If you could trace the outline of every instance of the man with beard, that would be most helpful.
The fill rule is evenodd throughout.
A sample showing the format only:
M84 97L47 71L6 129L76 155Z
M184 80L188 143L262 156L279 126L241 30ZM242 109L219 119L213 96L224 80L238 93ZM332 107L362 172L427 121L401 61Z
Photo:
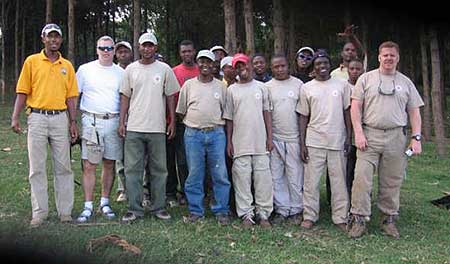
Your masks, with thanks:
M300 114L300 132L301 158L305 165L304 190L304 209L302 227L310 230L319 219L320 203L320 179L325 167L329 171L332 193L331 201L332 221L341 230L346 231L346 225L349 202L345 179L345 148L351 142L350 103L350 90L348 83L336 78L330 78L330 58L324 50L317 50L312 61L315 79L303 85L301 91L300 104L297 110Z
M155 59L155 53L157 49L157 38L151 33L143 33L139 39L141 59L129 65L126 70L120 89L121 97L119 134L125 138L124 154L127 195L128 199L128 211L122 219L123 222L132 222L144 216L144 209L142 205L142 176L144 172L144 159L147 153L147 161L150 168L150 180L152 203L149 209L154 216L162 220L169 220L171 217L165 208L166 200L167 167L166 154L166 137L172 139L175 134L175 100L174 95L180 88L172 69L166 64ZM170 119L170 123L166 126L166 103Z
M222 118L226 97L226 86L219 80L213 77L212 72L212 68L215 57L211 51L207 50L201 50L197 56L197 61L200 72L198 77L188 80L182 87L177 108L177 113L183 117L183 123L187 126L184 135L189 174L185 184L185 191L189 206L190 215L185 218L185 222L196 222L204 218L205 213L203 200L205 195L204 187L205 173L205 169L209 170L210 175L212 179L212 187L214 191L214 197L215 203L211 205L211 209L220 225L227 225L230 223L229 216L229 203L230 183L228 179L225 157L226 138L224 128L225 122Z

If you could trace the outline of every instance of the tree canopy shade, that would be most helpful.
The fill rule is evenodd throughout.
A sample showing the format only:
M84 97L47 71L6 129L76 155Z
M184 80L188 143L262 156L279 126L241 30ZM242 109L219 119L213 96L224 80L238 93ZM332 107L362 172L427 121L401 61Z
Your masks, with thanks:
M197 50L219 45L226 46L231 53L237 52L262 53L269 57L276 52L289 55L289 59L293 64L296 51L302 46L327 49L332 58L332 67L337 67L340 62L340 52L345 40L338 37L336 33L341 32L350 23L359 26L356 33L368 51L368 70L378 66L377 53L378 45L383 41L392 40L398 43L401 49L400 70L408 75L420 87L422 83L422 74L419 29L422 25L426 33L431 25L435 29L439 46L442 83L440 87L443 96L448 93L448 80L450 60L450 35L448 19L444 9L440 8L431 0L422 5L397 1L388 2L345 0L341 1L321 0L316 1L272 0L248 1L227 0L221 1L201 0L193 1L171 0L62 0L58 1L40 0L1 0L2 15L1 19L2 79L6 82L8 91L12 93L19 69L27 56L41 49L40 31L46 21L51 21L60 25L63 29L64 42L62 48L62 53L71 59L76 68L81 64L94 59L96 55L95 42L101 35L110 35L117 41L125 40L136 43L136 36L147 30L154 32L158 39L158 50L172 67L179 63L178 44L185 39L193 40ZM425 43L430 42L425 35ZM135 5L138 12L132 11ZM445 100L441 100L445 107Z

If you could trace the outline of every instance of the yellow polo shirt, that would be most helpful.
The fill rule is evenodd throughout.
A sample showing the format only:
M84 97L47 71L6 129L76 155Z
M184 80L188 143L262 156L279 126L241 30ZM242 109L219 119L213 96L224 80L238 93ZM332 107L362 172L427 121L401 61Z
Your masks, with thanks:
M16 88L16 93L19 93L27 95L27 99L26 103L28 107L49 110L63 110L67 109L66 100L68 98L78 96L78 89L74 69L70 61L63 58L61 54L59 54L59 58L53 63L48 59L43 50L39 53L31 55L25 60Z

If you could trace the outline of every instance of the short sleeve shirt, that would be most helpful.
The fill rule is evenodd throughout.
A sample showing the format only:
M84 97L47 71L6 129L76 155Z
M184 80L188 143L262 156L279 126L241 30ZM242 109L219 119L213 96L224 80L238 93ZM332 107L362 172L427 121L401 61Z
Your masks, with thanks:
M266 154L266 130L263 115L263 111L270 111L269 104L267 87L262 83L253 79L250 83L235 83L227 88L226 108L224 114L224 118L233 121L233 130L232 141L234 149L234 158L246 155L255 155Z
M226 92L226 86L220 80L213 78L212 82L204 83L198 80L198 78L194 78L185 82L181 90L180 89L179 99L176 111L178 113L184 115L183 123L189 127L201 129L218 126L223 126L226 121L222 119L222 115L225 108Z
M120 88L120 93L130 98L129 111L128 109L127 131L151 133L166 133L166 127L165 115L166 111L166 96L170 96L181 90L178 82L171 68L166 64L157 60L152 63L147 65L143 64L138 61L134 62L127 67Z
M44 49L40 53L31 55L25 60L16 88L16 92L27 95L26 105L30 107L39 109L54 110L63 110L67 109L66 100L69 98L78 96L78 88L74 69L70 61L64 59L60 53L59 58L54 62L50 61L45 54Z
M80 110L98 114L115 113L119 113L120 109L120 99L119 88L125 71L117 65L113 64L110 66L103 66L96 60L80 66L76 74L80 93L82 93L80 104Z
M393 75L387 75L381 74L377 68L376 70L365 73L359 77L352 94L352 99L358 100L363 102L362 120L362 124L379 129L389 129L397 127L406 126L408 121L407 110L413 108L417 108L423 106L424 104L415 86L410 79L398 71ZM380 94L379 90L383 93L393 95L386 95Z
M304 82L292 76L285 80L279 80L273 79L265 84L268 88L272 117L272 126L273 138L280 141L293 142L298 142L299 138L298 115L296 111L296 107L300 100L300 90Z
M342 80L347 81L349 78L348 71L348 67L344 66L345 65L340 65L340 66L331 72L330 75L333 77L341 78Z
M306 146L334 150L343 150L346 134L344 118L344 112L350 105L350 89L347 81L332 77L325 81L321 81L313 80L303 85L301 90L300 101L297 111L304 116L309 116L310 120L307 127L306 136Z

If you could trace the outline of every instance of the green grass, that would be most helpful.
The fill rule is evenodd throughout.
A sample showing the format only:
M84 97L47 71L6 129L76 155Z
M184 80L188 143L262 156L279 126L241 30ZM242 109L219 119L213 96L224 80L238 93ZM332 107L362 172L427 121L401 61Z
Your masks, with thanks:
M2 253L34 256L41 262L142 263L290 263L450 263L450 212L431 205L429 201L442 196L442 191L450 191L450 159L436 159L433 144L424 144L424 155L410 159L406 180L402 188L401 199L401 217L398 223L402 238L396 241L383 236L379 230L379 215L375 205L373 207L373 216L369 226L370 234L359 240L350 240L333 226L330 219L330 207L325 203L324 186L322 185L321 219L314 231L306 232L296 226L288 225L265 231L257 227L252 230L241 230L237 219L230 227L219 227L210 213L203 224L189 225L182 222L182 216L187 214L187 208L169 209L174 219L168 223L155 220L147 215L143 221L130 225L114 224L85 227L58 223L53 195L53 178L49 172L50 218L48 224L37 229L28 228L31 215L29 184L27 179L28 165L26 146L26 136L13 134L10 130L10 116L12 107L3 105L0 109L0 149L9 147L13 150L9 152L0 151L0 243ZM102 245L95 249L93 253L89 253L86 248L88 240L115 233L142 250L141 256L134 256L113 245ZM82 208L83 196L81 186L76 186L73 215L76 216ZM75 149L73 168L78 182L80 182L79 149ZM125 205L113 202L113 206L121 217L126 211ZM98 216L97 222L106 222ZM24 115L21 124L25 126ZM50 163L47 171L51 171Z

